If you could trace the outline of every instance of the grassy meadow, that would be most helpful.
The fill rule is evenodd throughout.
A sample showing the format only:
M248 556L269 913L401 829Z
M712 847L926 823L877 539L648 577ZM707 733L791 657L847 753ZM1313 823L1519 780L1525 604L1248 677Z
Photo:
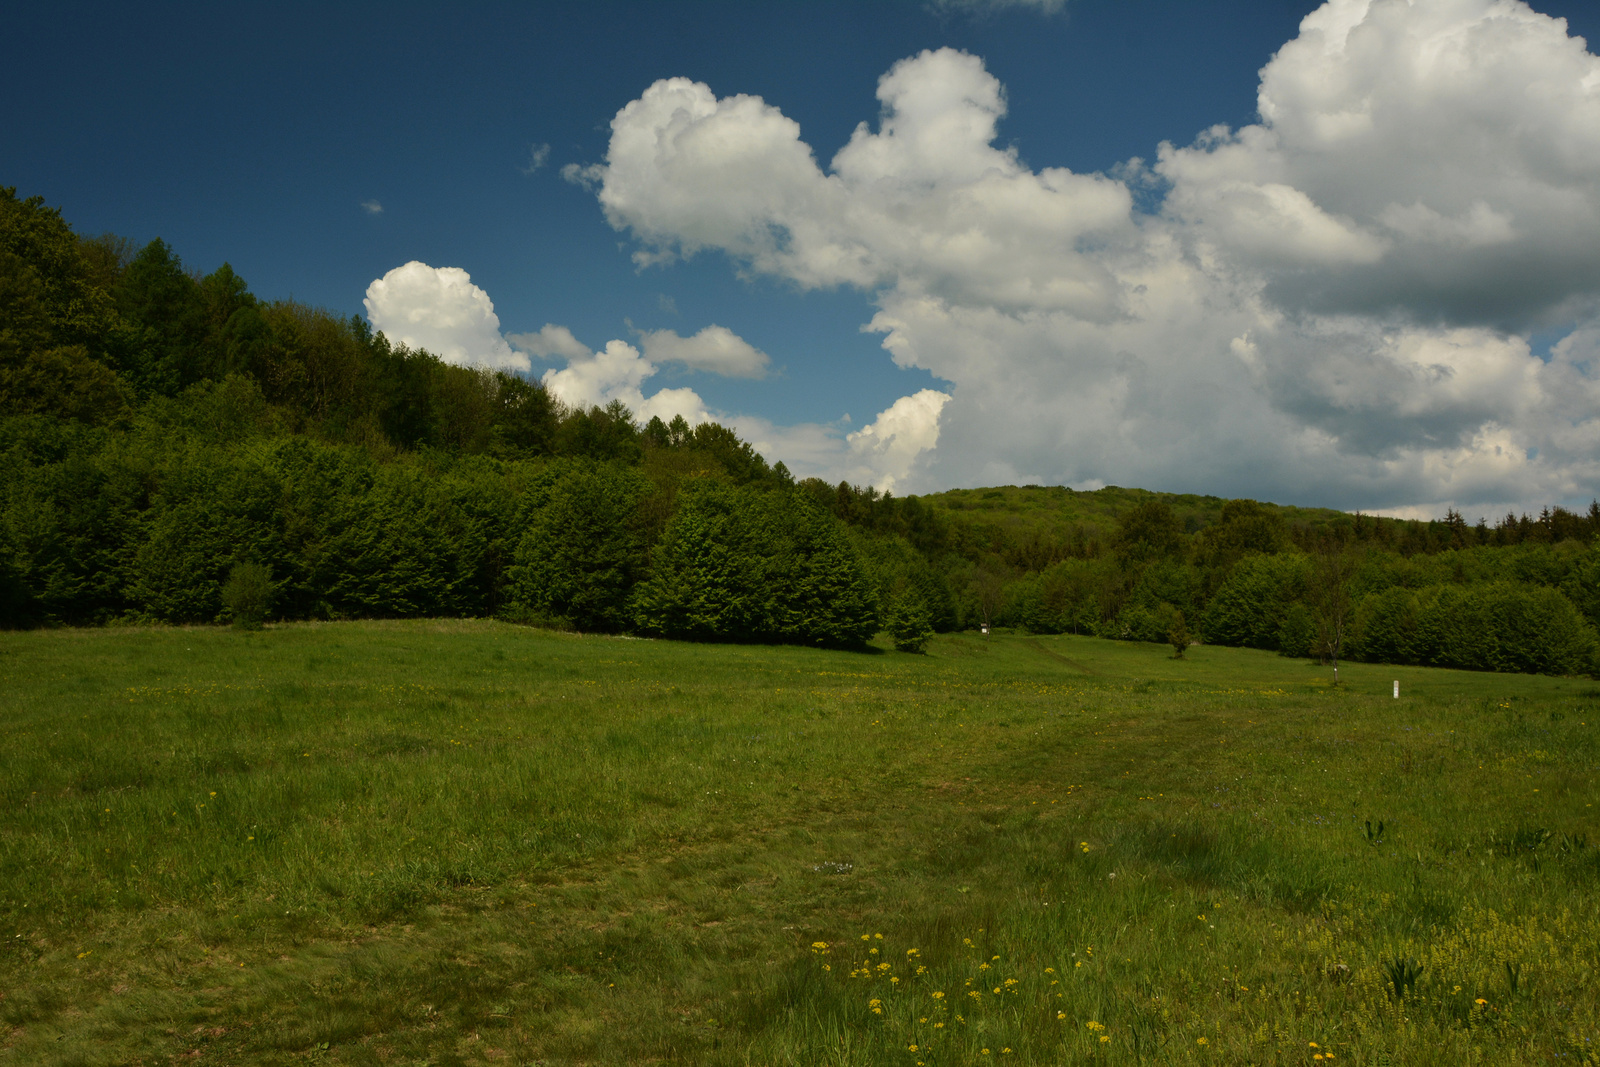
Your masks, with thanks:
M1592 681L1348 664L1335 690L1328 669L1252 650L1196 647L1180 662L1164 647L1068 637L940 636L923 656L580 637L482 621L291 624L252 634L212 628L97 629L0 633L0 1064L1046 1064L1600 1064L1600 688Z

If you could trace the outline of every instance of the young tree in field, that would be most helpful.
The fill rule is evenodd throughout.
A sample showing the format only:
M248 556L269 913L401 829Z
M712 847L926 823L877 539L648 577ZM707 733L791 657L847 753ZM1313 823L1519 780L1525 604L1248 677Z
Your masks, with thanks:
M1006 576L997 564L983 563L976 566L971 583L971 589L975 596L983 624L987 628L992 628L994 618L999 612L1003 604Z
M1334 683L1338 685L1338 662L1355 612L1348 585L1354 570L1354 560L1342 540L1329 536L1320 541L1315 552L1307 592L1307 601L1316 629L1318 651L1324 662L1331 662L1334 670Z
M898 651L921 654L934 633L929 612L914 590L908 590L892 602L885 623Z
M1178 612L1174 624L1167 634L1168 643L1174 648L1173 659L1183 659L1191 640L1191 636L1188 630L1182 613Z
M221 591L222 602L228 611L236 628L246 630L260 630L268 610L272 591L271 571L264 565L254 562L245 562L234 565Z

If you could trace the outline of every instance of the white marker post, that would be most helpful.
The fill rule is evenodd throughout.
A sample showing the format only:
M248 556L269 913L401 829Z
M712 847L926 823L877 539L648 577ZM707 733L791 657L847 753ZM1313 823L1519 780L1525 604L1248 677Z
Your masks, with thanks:
M1395 699L1398 699L1400 694L1400 689L1398 680L1393 681L1393 695Z

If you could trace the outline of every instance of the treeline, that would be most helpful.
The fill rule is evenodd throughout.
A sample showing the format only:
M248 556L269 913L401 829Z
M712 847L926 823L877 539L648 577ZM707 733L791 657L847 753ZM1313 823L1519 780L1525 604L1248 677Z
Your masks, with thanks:
M1039 571L1063 559L1094 559L1111 550L1124 516L1142 504L1159 499L1167 504L1186 535L1219 524L1227 498L1153 492L1115 487L1078 492L1062 487L1031 486L949 491L920 497L898 497L875 490L843 484L819 490L818 499L827 502L839 517L866 531L901 534L929 555L955 554L974 560L990 556L1011 569ZM1263 505L1282 522L1282 536L1297 550L1310 553L1327 535L1407 557L1438 554L1470 547L1592 541L1600 532L1600 504L1594 504L1582 515L1558 506L1544 508L1538 516L1508 514L1491 524L1485 518L1470 526L1454 509L1440 520L1407 520L1317 509Z
M226 621L223 588L240 565L262 566L270 576L270 616L283 619L497 614L599 630L852 645L878 630L878 589L844 526L725 426L654 420L640 427L624 406L567 410L537 384L513 375L454 366L375 336L363 321L286 301L263 301L226 265L206 276L193 275L159 239L137 250L116 236L83 238L41 200L0 188L0 623L13 625Z
M1600 609L1600 506L1468 524L1456 513L1431 523L1111 488L1088 494L1031 485L908 497L790 477L723 426L636 421L622 405L569 411L536 383L394 346L361 321L287 301L259 300L227 265L199 277L160 240L136 250L116 236L80 237L44 202L0 188L0 625L227 622L223 591L239 566L261 566L270 577L269 617L282 619L491 615L583 629L689 638L859 645L887 624L903 647L914 648L931 632L991 625L1156 642L1178 634L1301 655L1567 673L1593 670Z
M1454 514L1433 523L1281 508L1248 500L1167 497L1115 488L1088 494L1033 486L902 499L846 486L806 485L813 497L855 527L865 543L912 544L952 597L950 617L1048 634L1066 632L1160 643L1181 632L1210 643L1275 650L1287 655L1542 673L1594 673L1600 644L1600 504L1581 515L1553 507L1536 519L1509 517L1495 527L1466 525ZM1106 495L1124 505L1118 517L1072 521L1098 508Z

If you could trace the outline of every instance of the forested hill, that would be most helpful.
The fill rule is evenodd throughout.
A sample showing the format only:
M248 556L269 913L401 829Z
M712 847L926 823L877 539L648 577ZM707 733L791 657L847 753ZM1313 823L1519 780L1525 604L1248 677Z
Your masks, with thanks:
M1301 654L1566 673L1595 669L1600 602L1600 507L1469 523L1457 514L1424 523L1123 488L1085 492L1035 486L956 490L916 498L792 477L722 425L638 424L624 407L567 410L534 381L450 364L375 336L362 319L254 295L227 264L204 276L188 271L169 245L76 235L57 210L0 187L0 626L237 621L241 575L258 575L270 619L490 615L550 624L691 638L859 645L886 625L904 648L917 648L930 632L988 624L1180 644L1187 636Z

